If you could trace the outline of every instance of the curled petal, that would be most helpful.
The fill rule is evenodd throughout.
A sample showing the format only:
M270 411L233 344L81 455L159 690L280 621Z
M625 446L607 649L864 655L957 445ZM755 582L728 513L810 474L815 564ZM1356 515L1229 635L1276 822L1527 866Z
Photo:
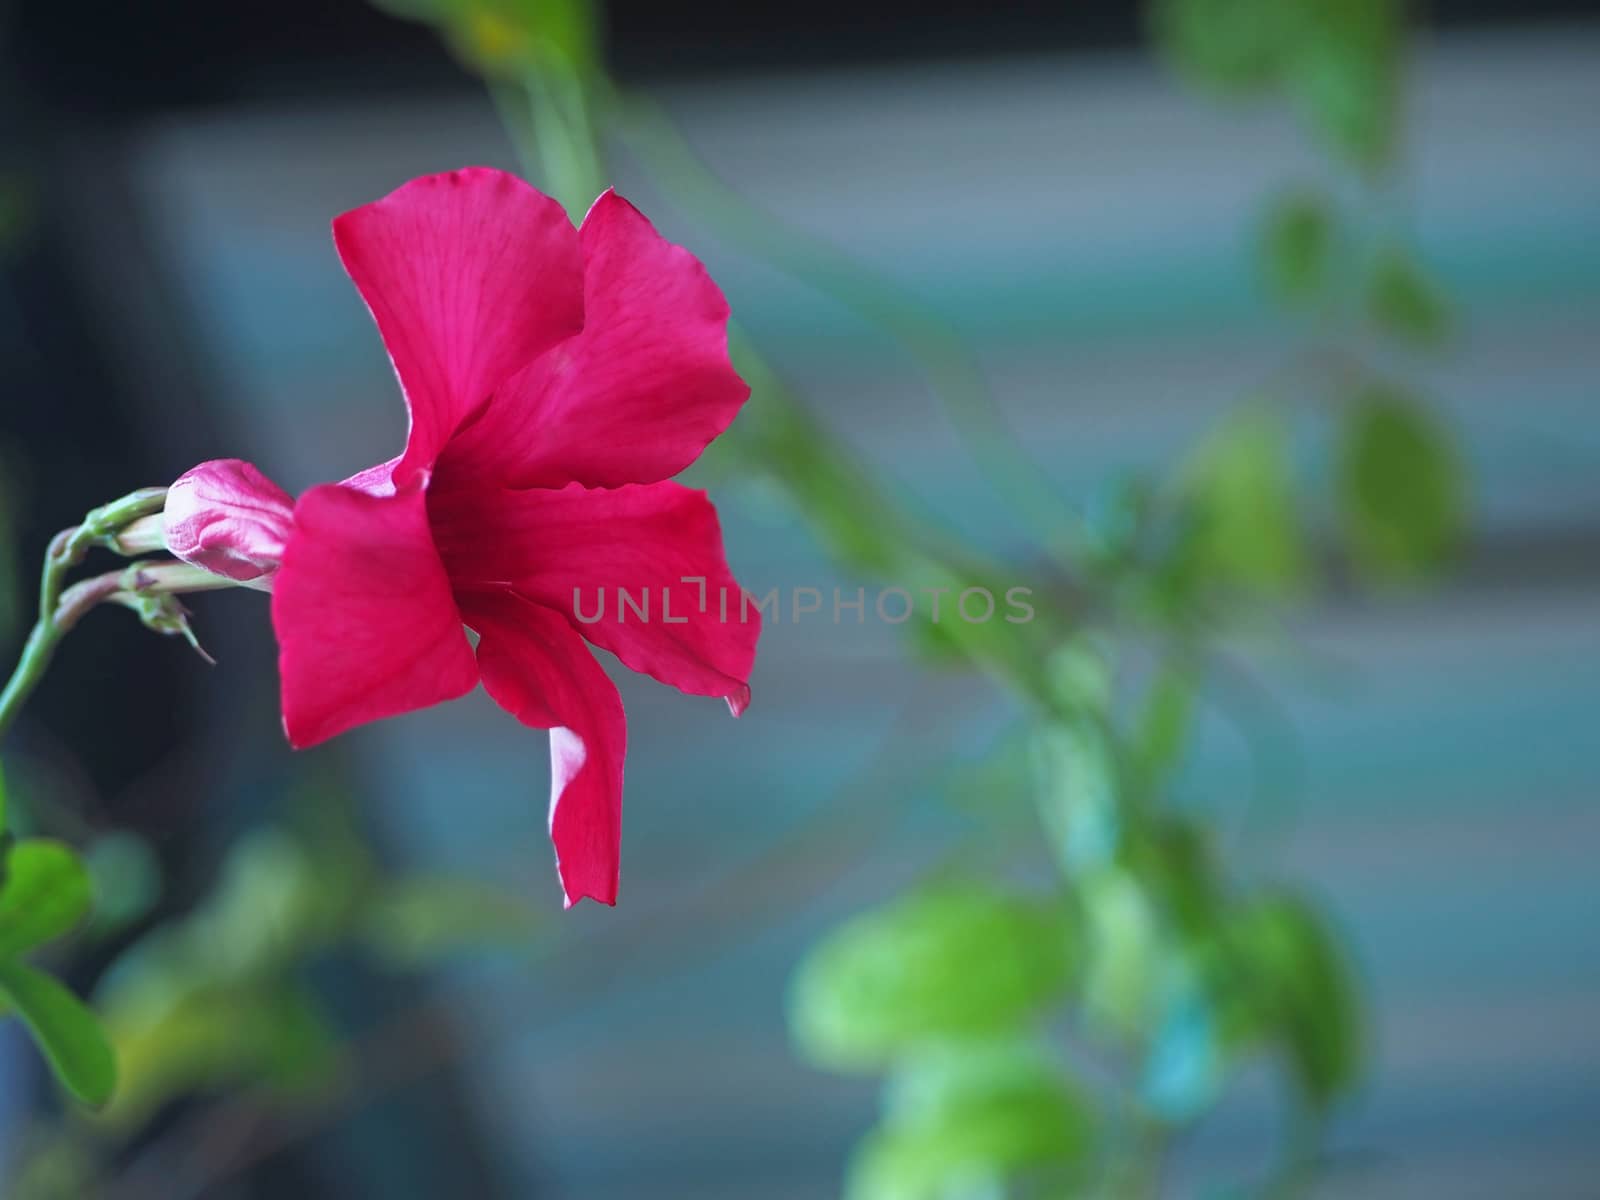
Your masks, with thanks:
M165 545L178 559L239 582L258 580L277 570L293 526L294 500L250 463L235 459L205 461L181 476L168 491L163 516Z
M527 726L550 730L551 778L549 824L563 890L569 907L586 896L608 905L616 902L619 874L622 791L626 742L625 717L618 692L583 641L560 614L507 592L468 595L462 600L464 619L481 635L477 651L484 687L499 705Z
M730 424L750 391L731 365L727 349L728 302L694 255L662 238L643 214L610 190L594 203L579 232L583 253L585 323L581 334L554 348L498 389L492 404L449 445L440 463L441 475L467 475L517 486L561 487L571 482L602 488L664 480L684 469Z
M295 530L287 546L273 593L272 617L279 644L283 719L290 742L298 748L314 745L354 726L459 697L477 684L477 669L451 589L429 533L423 493L414 490L380 498L337 485L321 485L304 494L295 509Z
M726 563L716 511L704 493L666 482L609 489L584 488L460 491L430 497L430 514L439 550L456 587L504 586L561 613L588 641L617 655L629 667L690 694L725 697L736 716L749 701L748 681L761 628L760 610L748 602Z
M583 326L582 265L577 235L561 205L505 171L473 168L413 180L384 198L342 215L334 221L334 239L342 261L373 314L404 391L412 421L407 446L392 475L401 487L431 468L444 442L507 378Z
M401 463L401 456L396 457L358 472L341 481L339 486L378 497L392 496L396 490L393 480L394 469Z

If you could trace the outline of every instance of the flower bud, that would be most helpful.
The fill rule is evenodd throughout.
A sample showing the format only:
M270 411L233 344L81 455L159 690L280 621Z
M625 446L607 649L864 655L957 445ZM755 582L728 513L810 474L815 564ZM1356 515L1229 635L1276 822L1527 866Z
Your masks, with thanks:
M166 549L165 520L163 513L157 512L137 519L108 535L110 547L120 554L130 557Z
M262 580L277 570L293 523L293 499L248 462L230 459L207 461L185 473L169 488L164 511L165 541L169 551L186 562L237 582Z

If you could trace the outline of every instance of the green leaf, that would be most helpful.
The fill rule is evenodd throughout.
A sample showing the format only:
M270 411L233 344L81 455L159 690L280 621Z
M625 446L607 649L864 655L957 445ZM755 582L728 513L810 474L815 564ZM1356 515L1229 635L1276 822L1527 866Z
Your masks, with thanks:
M1154 9L1154 30L1164 50L1182 72L1207 89L1226 95L1243 95L1279 89L1294 100L1311 131L1338 154L1364 167L1377 167L1390 155L1394 139L1399 91L1402 15L1399 0L1159 0Z
M1273 599L1298 594L1309 573L1309 561L1302 539L1293 479L1288 424L1282 409L1264 402L1253 402L1237 410L1202 444L1188 468L1186 491L1199 523L1192 552L1212 581L1227 590L1254 592Z
M1266 89L1279 82L1284 66L1288 25L1283 18L1284 0L1159 0L1152 8L1153 31L1159 44L1178 69L1200 85L1222 94L1245 94Z
M74 850L59 842L42 839L28 839L13 845L7 858L4 887L0 891L0 958L13 958L70 931L83 919L91 905L92 891L89 874Z
M106 1103L115 1088L117 1070L113 1051L95 1015L55 979L18 961L0 961L0 990L28 1028L59 1081L78 1100L96 1108Z
M1344 535L1353 560L1367 573L1378 578L1414 578L1445 565L1461 544L1465 528L1465 472L1449 433L1418 402L1387 388L1374 388L1361 397L1345 412L1337 463L1338 499Z
M1070 973L1069 933L1061 912L1052 906L975 884L945 884L931 887L850 920L812 949L797 971L791 995L791 1026L800 1048L817 1063L839 1069L871 1069L903 1052L937 1038L982 1036L1010 1032L1065 995Z
M1049 1170L1053 1181L1083 1162L1093 1142L1094 1115L1082 1097L1066 1083L1060 1066L1046 1047L1027 1041L936 1047L918 1055L892 1078L886 1093L884 1121L862 1144L853 1159L846 1195L849 1200L936 1200L955 1195L989 1194L1016 1176Z
M1399 0L1294 0L1288 5L1297 20L1284 81L1312 130L1334 150L1357 165L1368 169L1380 166L1392 153L1397 124L1402 41L1402 14Z
M884 1120L854 1154L846 1196L850 1200L933 1200L1000 1187L1020 1174L1047 1171L1059 1182L1067 1169L1081 1165L1093 1143L1094 1111L1068 1082L1050 1050L1038 1042L1008 1042L937 1046L919 1054L894 1075L886 1091Z
M7 831L6 819L7 811L7 793L3 768L0 768L0 835Z
M1363 1059L1363 1030L1357 990L1338 945L1315 910L1299 898L1285 894L1271 894L1254 901L1236 917L1230 940L1248 977L1266 1032L1283 1047L1292 1077L1305 1101L1314 1108L1323 1109L1349 1089L1360 1076Z
M1261 233L1261 260L1263 276L1272 295L1287 303L1304 304L1317 298L1327 288L1334 245L1334 219L1322 198L1312 193L1297 191L1278 198L1268 212Z
M1045 666L1053 697L1059 706L1093 717L1104 715L1111 702L1114 684L1111 648L1102 639L1080 635L1063 642L1052 650L1048 656Z
M1414 259L1401 250L1392 247L1381 252L1374 264L1368 287L1368 308L1374 322L1379 328L1400 340L1423 347L1437 346L1446 340L1450 331L1451 317L1446 299L1441 291L1423 272Z
M1225 893L1219 881L1218 861L1205 825L1173 814L1143 822L1137 838L1131 840L1125 858L1127 867L1142 887L1146 898L1158 905L1161 914L1177 931L1201 939L1213 925Z
M1160 915L1136 876L1116 868L1106 868L1080 877L1077 890L1084 917L1085 962L1082 993L1085 1019L1100 1035L1132 1041L1143 1035L1157 1005L1163 944Z

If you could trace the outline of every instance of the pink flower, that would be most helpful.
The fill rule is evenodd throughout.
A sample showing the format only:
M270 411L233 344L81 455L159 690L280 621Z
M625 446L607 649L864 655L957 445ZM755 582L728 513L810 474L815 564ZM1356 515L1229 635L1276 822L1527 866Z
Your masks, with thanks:
M728 426L749 394L727 356L727 302L696 258L661 238L638 211L610 190L598 199L577 231L556 202L502 171L471 169L419 179L334 221L335 247L378 324L410 411L410 433L400 457L299 497L285 531L287 497L246 463L207 463L181 479L167 511L169 544L177 555L238 579L242 570L268 571L280 658L283 720L292 745L308 747L357 725L456 698L480 683L519 722L551 732L550 827L568 905L587 895L609 905L616 898L626 727L619 695L585 642L615 654L627 666L690 694L724 697L736 716L745 707L760 624L726 565L716 512L704 493L668 482ZM618 602L617 589L651 596L648 620ZM475 653L463 626L479 635Z

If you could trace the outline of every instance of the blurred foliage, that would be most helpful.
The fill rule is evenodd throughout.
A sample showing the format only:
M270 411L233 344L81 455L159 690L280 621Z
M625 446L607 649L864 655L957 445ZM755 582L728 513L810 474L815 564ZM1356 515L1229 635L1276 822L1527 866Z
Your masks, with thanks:
M428 971L458 954L502 947L525 953L546 926L523 899L482 879L385 871L370 857L340 795L318 788L288 798L286 824L250 831L233 844L208 895L188 910L158 922L118 951L96 993L94 1013L47 976L15 958L82 925L90 905L91 879L99 884L95 917L82 936L106 938L145 916L159 896L159 879L149 847L128 833L96 837L84 861L62 843L34 837L11 846L0 904L0 990L33 1034L57 1078L76 1098L98 1109L92 1121L67 1122L39 1141L7 1196L25 1200L78 1200L95 1194L110 1149L148 1127L176 1099L249 1088L290 1103L331 1083L343 1068L343 1033L312 985L310 969L325 959L356 955L384 972Z
M1017 990L1015 970L995 970L973 941L1012 965L1021 948L919 892L849 922L818 945L796 974L792 1022L798 1047L821 1066L856 1070L878 1062L894 1081L944 1040L951 1055L976 1054L1003 1036L1031 1099L977 1104L967 1133L909 1134L892 1101L859 1149L849 1177L851 1197L1125 1195L1150 1193L1165 1143L1208 1110L1247 1061L1275 1060L1301 1117L1289 1129L1313 1128L1358 1083L1366 1057L1359 989L1336 934L1316 907L1289 889L1243 880L1204 825L1175 810L1167 796L1188 742L1213 637L1316 592L1327 562L1309 515L1333 509L1349 562L1371 581L1422 577L1445 564L1464 536L1465 477L1446 431L1421 404L1365 362L1371 334L1416 351L1440 346L1449 331L1448 302L1405 245L1371 237L1371 213L1343 213L1332 192L1297 184L1276 194L1257 233L1257 257L1267 296L1307 326L1307 346L1204 438L1167 484L1120 484L1092 515L1074 565L1083 612L1044 639L1042 669L999 676L1036 703L1029 739L1040 824L1060 870L1059 898L1035 900L1054 920L1028 933L1038 955L1069 945L1071 969L1050 996ZM1398 144L1403 12L1392 0L1155 0L1151 23L1164 54L1207 91L1283 101L1372 201ZM1325 400L1335 424L1331 497L1308 494L1302 460L1316 455L1305 399ZM1122 1064L1109 1088L1031 1040L1065 1018L1068 1038ZM1032 1182L1018 1175L1034 1151L1057 1153L1079 1173ZM1123 655L1123 645L1155 633L1164 649L1153 668ZM1289 1178L1315 1144L1294 1133L1285 1160ZM1089 1130L1099 1153L1083 1159L1071 1130ZM1004 912L1005 890L987 893L985 913Z

